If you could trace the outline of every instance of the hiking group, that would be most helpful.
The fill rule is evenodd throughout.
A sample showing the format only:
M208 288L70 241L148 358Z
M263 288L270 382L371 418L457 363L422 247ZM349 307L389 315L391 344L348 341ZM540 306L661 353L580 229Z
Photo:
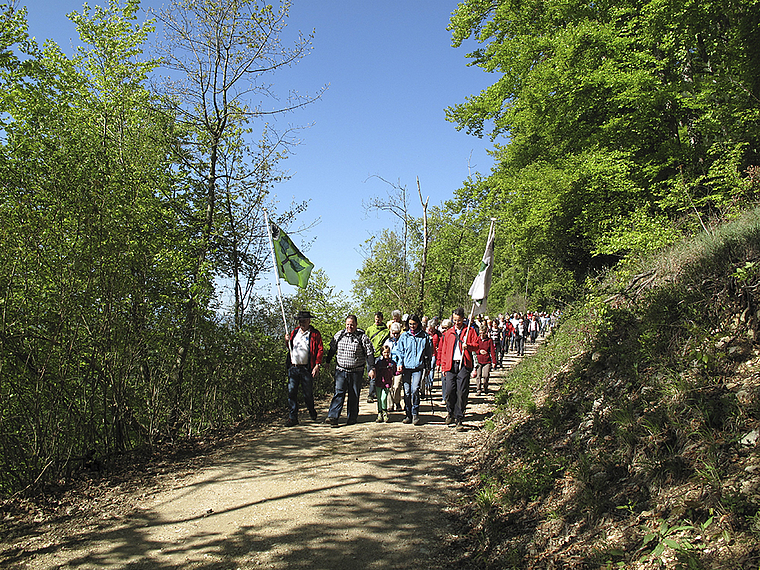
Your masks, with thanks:
M453 312L451 318L442 320L403 314L398 310L392 311L391 320L386 323L381 312L375 313L374 323L365 330L359 329L356 315L347 315L344 329L334 335L326 352L320 331L310 324L313 316L309 311L300 311L296 317L299 325L289 333L287 362L289 418L284 425L291 427L298 424L298 388L313 422L318 416L314 404L313 383L323 363L328 363L335 357L335 389L325 422L337 427L345 404L348 426L358 422L360 397L365 370L369 379L368 403L377 402L377 422L389 422L391 412L404 412L402 423L416 425L421 423L419 411L421 399L427 394L431 397L437 370L441 379L441 401L447 411L445 424L462 430L468 400L471 376L475 378L477 395L487 394L491 370L502 367L503 357L511 351L522 357L526 341L534 343L539 335L544 336L555 325L558 314L536 313L505 315L492 319L482 316L469 322L462 307Z

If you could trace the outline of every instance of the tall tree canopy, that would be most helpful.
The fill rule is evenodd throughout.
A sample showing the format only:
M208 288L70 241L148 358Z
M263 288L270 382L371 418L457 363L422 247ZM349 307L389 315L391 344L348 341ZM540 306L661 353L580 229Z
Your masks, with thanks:
M760 154L760 69L757 65L760 47L760 5L757 0L596 2L553 0L466 0L453 13L450 26L455 47L472 38L482 45L469 54L472 63L497 76L492 86L447 110L447 117L460 129L496 140L495 165L490 176L459 191L459 200L486 208L505 222L521 255L531 257L546 256L557 270L581 278L631 252L662 245L677 236L676 230L705 226L734 212L758 190L755 168Z
M273 407L284 395L283 383L276 382L284 350L265 327L244 318L246 288L239 283L255 280L264 263L263 229L255 227L265 195L280 176L275 167L283 141L277 136L249 142L246 138L261 102L245 99L255 91L245 79L251 73L273 71L303 55L306 41L296 40L296 48L279 50L279 39L288 11L246 0L186 1L174 3L165 21L181 22L175 30L191 53L201 54L202 69L187 64L189 91L154 92L149 81L162 61L143 54L155 27L150 19L141 22L138 0L109 0L107 5L70 13L83 44L71 57L50 41L40 48L28 35L25 10L0 3L0 294L0 495L65 475L88 457L105 457L138 446L237 421L245 415ZM214 278L232 275L237 283L233 319L217 312ZM188 54L175 45L174 72ZM332 292L324 279L319 292L328 304ZM304 206L296 206L277 220L299 211Z

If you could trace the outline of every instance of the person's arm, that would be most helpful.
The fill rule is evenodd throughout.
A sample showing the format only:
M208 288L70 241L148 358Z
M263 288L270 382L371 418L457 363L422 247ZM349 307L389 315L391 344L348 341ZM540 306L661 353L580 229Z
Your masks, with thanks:
M313 329L311 333L315 335L316 352L315 359L315 363L313 367L311 372L314 379L318 376L320 368L323 358L324 349L321 334L317 329Z
M403 340L403 333L400 338L395 342L391 350L391 358L396 366L396 375L403 373L403 368L402 364L403 360L403 348L402 344Z
M374 378L376 373L374 369L375 363L375 357L374 348L372 343L368 336L367 336L365 332L362 336L362 343L364 348L366 360L366 365L369 378Z
M293 336L293 333L289 333L291 334L286 335L287 350L286 361L285 366L286 364L286 372L287 374L292 364L291 355L292 346L291 344L291 340Z

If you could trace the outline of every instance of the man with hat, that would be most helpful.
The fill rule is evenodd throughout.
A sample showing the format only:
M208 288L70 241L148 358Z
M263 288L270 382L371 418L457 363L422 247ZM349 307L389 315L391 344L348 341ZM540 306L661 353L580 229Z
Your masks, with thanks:
M287 428L299 424L297 394L299 383L302 389L304 401L313 422L317 419L313 395L313 380L318 375L323 356L323 342L320 332L311 325L312 314L308 311L298 311L297 318L299 325L289 334L286 365L288 373L288 395L289 417L285 424Z

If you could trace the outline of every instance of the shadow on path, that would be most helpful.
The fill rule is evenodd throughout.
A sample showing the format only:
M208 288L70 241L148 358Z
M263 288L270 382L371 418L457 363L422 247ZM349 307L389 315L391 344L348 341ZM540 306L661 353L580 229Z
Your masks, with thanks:
M430 399L423 403L420 426L401 425L402 413L393 414L391 424L375 424L376 406L362 401L358 425L333 428L326 424L305 422L293 428L269 426L219 454L212 465L185 476L177 476L172 487L149 498L125 518L108 518L81 528L71 535L39 535L22 550L6 551L1 561L7 568L198 568L357 569L445 568L445 554L439 547L446 530L445 509L459 485L452 473L468 435L443 426L446 410L440 402L440 381L434 388L434 410L430 411ZM468 430L477 430L491 413L494 398L493 394L473 396L465 423ZM502 369L493 376L492 387L498 390ZM518 359L505 357L505 368L511 367ZM531 354L537 347L529 346L525 354Z

